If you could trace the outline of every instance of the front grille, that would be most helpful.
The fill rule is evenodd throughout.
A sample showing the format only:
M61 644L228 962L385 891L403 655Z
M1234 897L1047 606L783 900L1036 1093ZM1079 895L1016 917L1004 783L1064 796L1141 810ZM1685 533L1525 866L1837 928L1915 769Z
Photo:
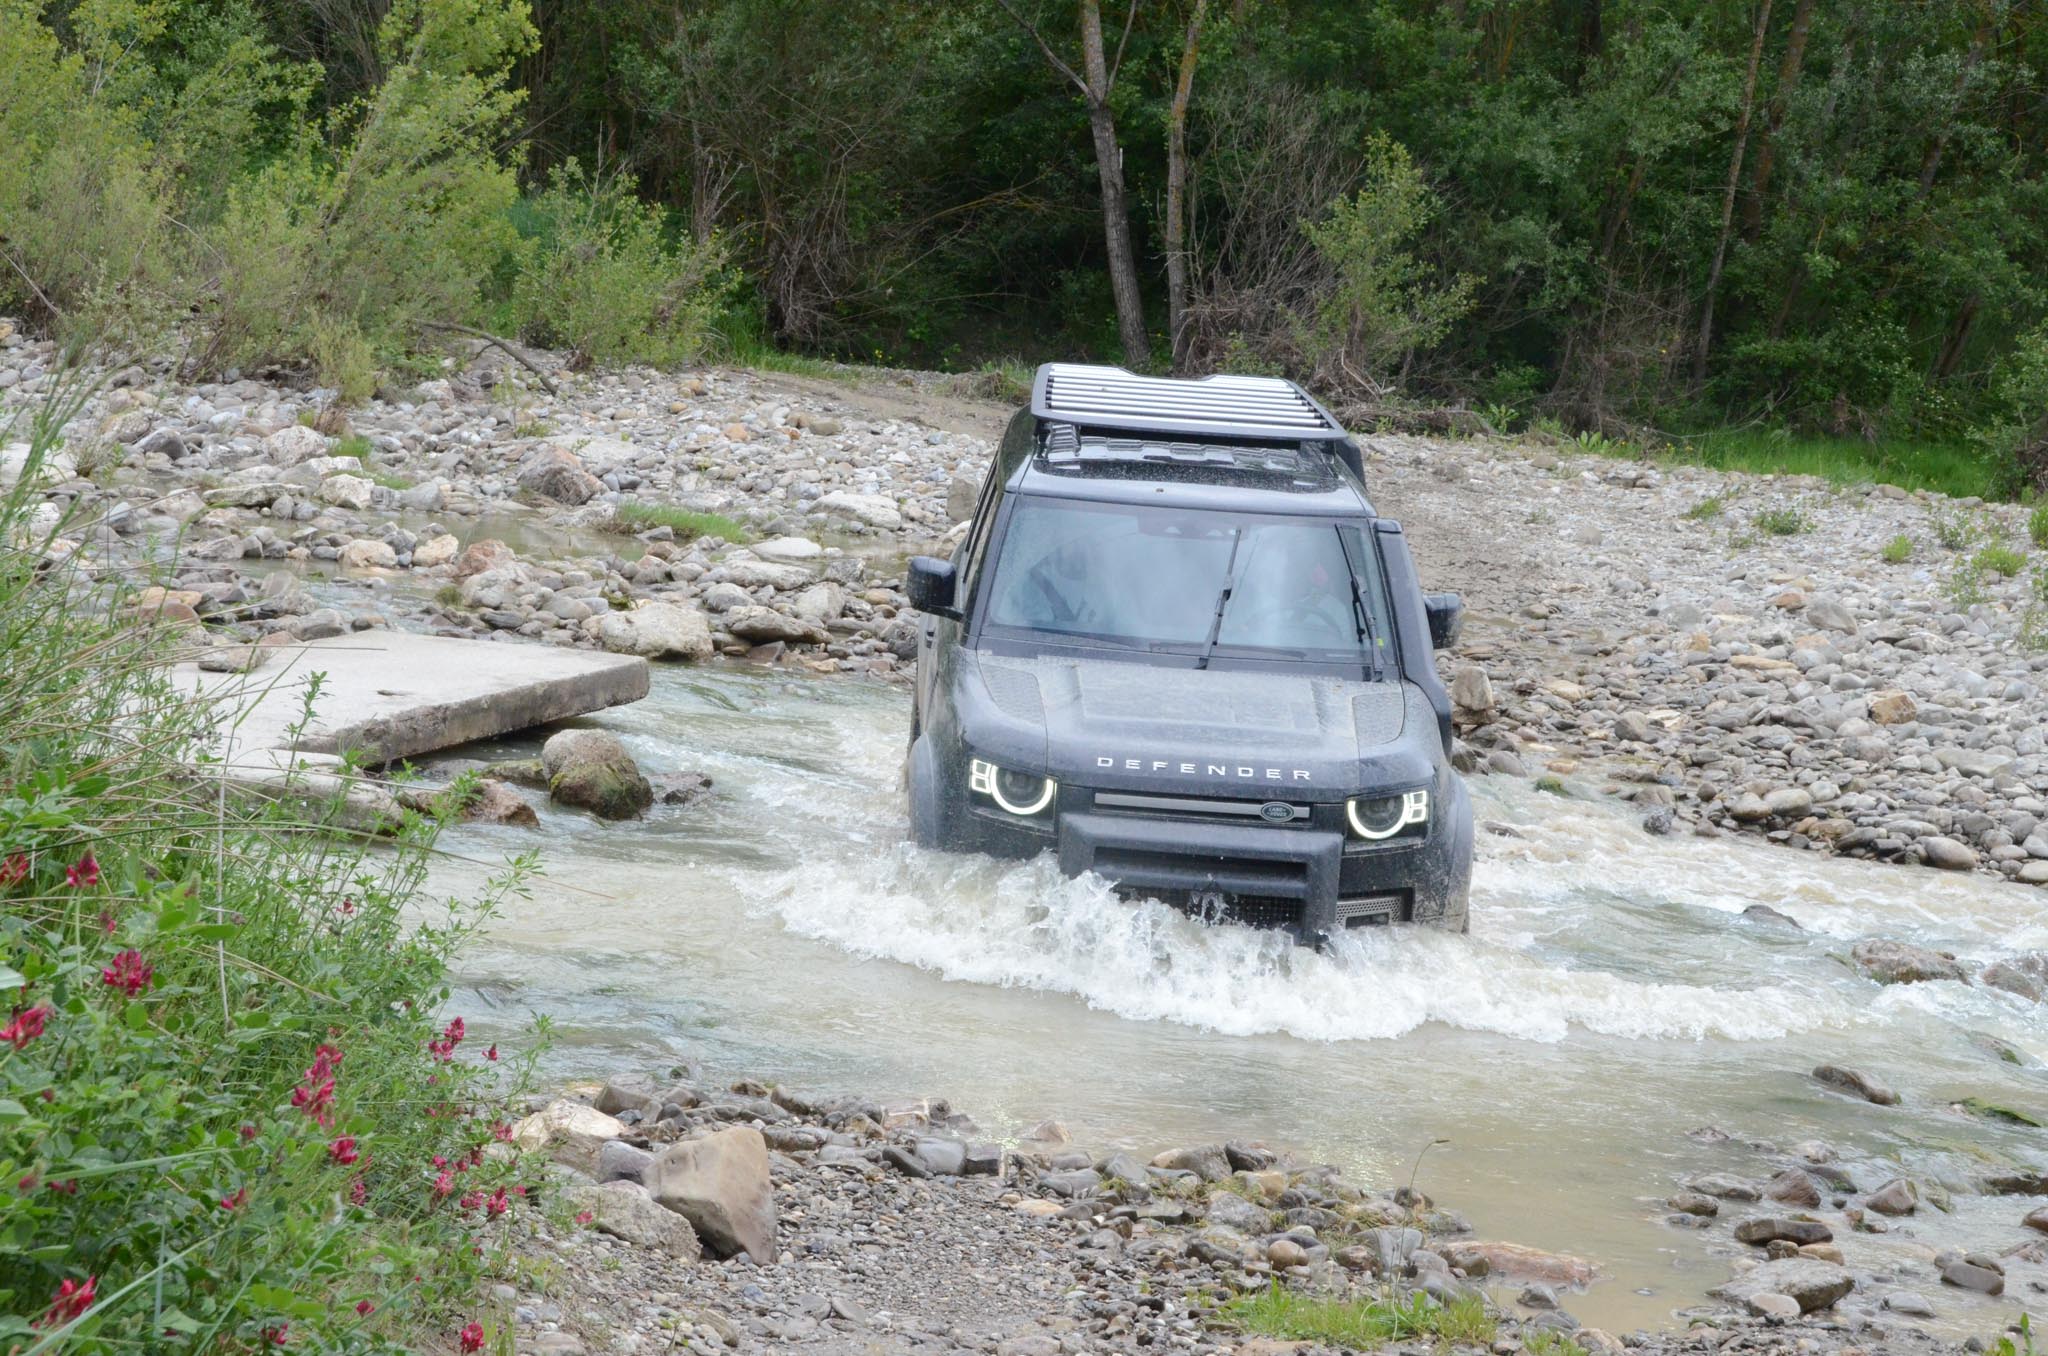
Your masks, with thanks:
M1259 896L1269 895L1299 899L1307 893L1306 865L1298 861L1211 857L1188 854L1106 846L1097 850L1091 868L1112 881L1136 882L1136 888L1175 890L1193 893L1214 891L1232 895Z
M1369 896L1339 899L1335 911L1336 926L1341 929L1387 924L1406 919L1409 911L1406 892L1390 892Z
M1093 793L1093 806L1097 811L1165 817L1197 817L1278 827L1303 828L1313 827L1314 807L1310 804L1278 800L1265 801L1098 791Z

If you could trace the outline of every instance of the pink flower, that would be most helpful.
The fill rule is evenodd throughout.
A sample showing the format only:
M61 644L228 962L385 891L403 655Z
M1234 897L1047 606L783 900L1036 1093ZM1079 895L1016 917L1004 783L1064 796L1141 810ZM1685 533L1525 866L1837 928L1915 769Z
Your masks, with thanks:
M222 1198L219 1202L219 1206L224 1210L232 1212L241 1208L248 1201L248 1193L245 1187L239 1189L230 1196Z
M367 1300L363 1300L358 1302L355 1308L359 1316L367 1317L375 1312L376 1305Z
M487 1050L485 1056L486 1060L492 1062L498 1061L499 1057L498 1047L493 1043Z
M0 861L0 889L5 889L17 885L27 878L30 872L30 860L25 853L13 852Z
M452 1193L454 1186L452 1173L443 1169L434 1181L433 1188L437 1196L444 1197Z
M262 1332L263 1339L273 1345L281 1347L288 1345L289 1321L264 1328Z
M460 1350L464 1353L471 1353L481 1351L485 1341L484 1330L479 1323L471 1322L460 1331L459 1338Z
M500 1187L492 1195L486 1204L486 1211L489 1216L494 1217L501 1215L508 1209L509 1202L505 1188Z
M100 869L95 857L89 851L76 863L66 869L66 885L73 888L85 888L96 887L100 882Z
M38 1005L15 1014L12 1020L0 1029L0 1042L12 1043L18 1050L43 1034L47 1020L53 1010L47 1007Z
M359 1206L365 1204L367 1199L367 1188L365 1179L359 1175L351 1181L349 1191L351 1203Z
M113 965L102 970L103 983L110 987L119 989L132 998L150 986L153 976L153 966L144 962L140 952L129 948L116 957Z
M344 1166L354 1164L360 1156L356 1146L356 1139L351 1136L340 1136L329 1144L330 1159L336 1164Z
M31 1325L39 1329L66 1324L82 1316L95 1300L96 1276L88 1276L82 1285L69 1279L62 1282L44 1316Z
M483 1203L484 1197L482 1191L472 1191L460 1197L459 1206L464 1211L474 1210Z
M498 1122L493 1127L493 1136L497 1141L510 1143L514 1140L513 1128L509 1122Z
M251 1124L243 1124L239 1129L238 1133L244 1143L252 1141L258 1136L257 1126Z
M575 1217L575 1223L586 1226L593 1222L594 1216L593 1212L586 1210L578 1213Z

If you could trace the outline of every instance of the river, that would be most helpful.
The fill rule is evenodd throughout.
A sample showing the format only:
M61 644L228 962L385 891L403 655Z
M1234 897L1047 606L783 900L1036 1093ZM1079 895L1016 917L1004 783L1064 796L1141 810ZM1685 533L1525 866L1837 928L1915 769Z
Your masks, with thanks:
M1605 1328L1660 1326L1729 1273L1730 1233L1672 1228L1660 1202L1688 1177L1715 1170L1766 1178L1797 1142L1825 1139L1861 1189L1903 1172L1955 1192L1952 1212L1927 1209L1882 1235L1837 1231L1854 1267L1903 1268L1947 1319L1981 1332L1995 1304L1939 1287L1924 1262L1936 1246L2012 1247L2029 1202L1968 1194L1986 1163L2048 1164L2048 1135L1950 1109L1969 1096L2048 1119L2048 1024L2041 1009L1997 990L1946 983L1876 988L1842 960L1855 938L1892 936L1983 960L2048 945L2048 915L2028 892L1980 878L1822 858L1729 839L1652 838L1609 802L1541 793L1497 777L1473 783L1482 829L1470 937L1399 928L1349 934L1323 955L1241 928L1208 928L1051 869L923 853L907 845L897 780L909 710L902 689L721 669L658 668L649 699L601 716L649 770L701 770L716 780L710 798L624 826L542 809L545 876L463 954L456 1003L475 1031L512 1044L531 1011L551 1014L558 1036L547 1071L564 1079L650 1071L684 1058L813 1090L948 1098L1001 1138L1056 1116L1082 1144L1152 1149L1224 1137L1266 1137L1341 1164L1363 1182L1416 1184L1471 1218L1482 1234L1589 1257L1604 1278L1570 1308ZM1857 1066L1897 1088L1903 1105L1882 1109L1823 1091L1808 1076L1820 1062ZM494 859L535 845L533 830L463 825L443 841L461 857ZM451 860L437 884L469 890L476 869ZM1759 902L1791 916L1798 930L1741 916ZM464 754L526 757L537 746L515 740Z

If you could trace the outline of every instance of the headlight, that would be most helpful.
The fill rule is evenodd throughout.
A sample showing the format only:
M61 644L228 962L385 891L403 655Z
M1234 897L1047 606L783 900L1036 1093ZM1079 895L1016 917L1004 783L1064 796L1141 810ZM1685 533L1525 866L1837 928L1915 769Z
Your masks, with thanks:
M973 792L987 796L1002 810L1020 817L1034 816L1046 809L1053 801L1057 788L1055 781L1049 777L1012 770L978 759L970 761L970 788Z
M1429 818L1429 793L1427 789L1418 789L1390 796L1354 798L1347 802L1347 817L1351 829L1360 838L1377 841L1393 837L1409 827L1427 825Z

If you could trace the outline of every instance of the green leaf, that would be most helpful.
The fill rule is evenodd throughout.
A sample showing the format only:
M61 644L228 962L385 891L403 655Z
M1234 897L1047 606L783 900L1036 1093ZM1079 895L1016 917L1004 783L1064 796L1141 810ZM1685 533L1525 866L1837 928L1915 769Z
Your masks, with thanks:
M123 1017L124 1023L130 1031L139 1033L149 1028L149 1015L146 1006L139 1002L132 1002L127 1005Z
M190 935L203 940L225 940L235 936L242 930L239 925L231 923L212 923L186 929Z
M0 964L0 991L7 991L23 987L27 981L18 971L4 964Z
M190 1335L199 1331L201 1326L198 1321L176 1308L172 1308L163 1312L157 1320L161 1327L186 1335Z
M29 1113L20 1101L0 1098L0 1121L11 1121L25 1119Z

